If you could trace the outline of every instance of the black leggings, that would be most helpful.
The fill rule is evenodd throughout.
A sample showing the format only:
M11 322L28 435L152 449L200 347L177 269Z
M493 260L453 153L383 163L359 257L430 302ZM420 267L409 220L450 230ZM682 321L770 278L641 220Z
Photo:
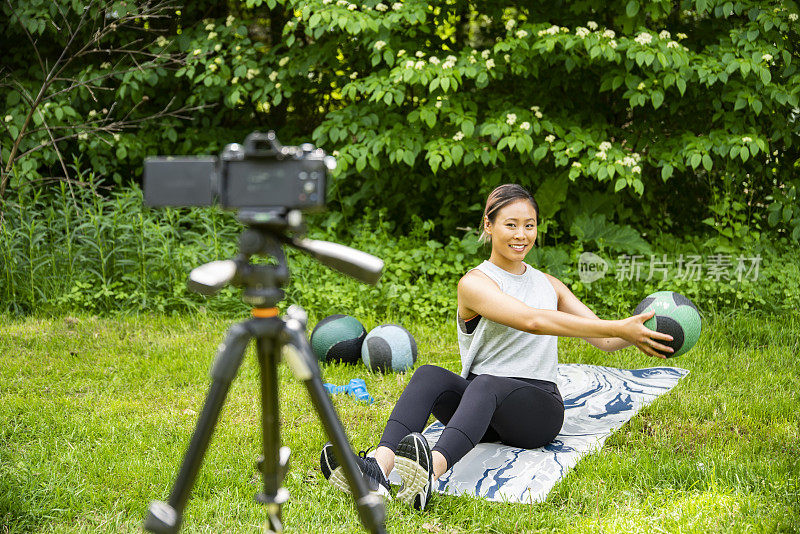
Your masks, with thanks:
M394 407L379 444L394 451L403 437L412 432L422 432L430 414L446 425L435 447L446 459L448 468L453 465L480 442L498 441L511 446L525 448L538 448L552 441L561 429L564 416L563 402L556 385L550 382L532 379L501 377L490 375L471 375L467 379L440 367L425 364L417 369Z

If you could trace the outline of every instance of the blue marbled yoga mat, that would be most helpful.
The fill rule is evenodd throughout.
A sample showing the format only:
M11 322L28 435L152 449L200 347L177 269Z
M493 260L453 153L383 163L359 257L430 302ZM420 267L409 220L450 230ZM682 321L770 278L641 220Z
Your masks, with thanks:
M439 479L436 490L441 493L456 495L469 494L482 497L491 501L519 502L527 503L543 501L555 484L585 455L599 449L610 434L620 427L641 409L672 389L689 372L683 369L664 367L630 370L579 364L559 364L557 382L565 403L565 421L560 434L552 443L540 449L520 449L496 443L481 443ZM437 421L424 430L424 434L433 447L444 427Z

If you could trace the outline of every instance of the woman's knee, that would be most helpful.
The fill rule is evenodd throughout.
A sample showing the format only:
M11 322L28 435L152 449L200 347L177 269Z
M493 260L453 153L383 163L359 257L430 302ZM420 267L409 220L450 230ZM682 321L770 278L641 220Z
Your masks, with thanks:
M446 377L449 375L455 374L443 368L429 364L425 364L417 368L410 379L409 384L417 382L423 382L427 383L431 381L439 381Z
M494 393L497 389L498 385L500 385L503 379L492 375L484 375L479 375L470 381L467 391L483 394L490 392Z

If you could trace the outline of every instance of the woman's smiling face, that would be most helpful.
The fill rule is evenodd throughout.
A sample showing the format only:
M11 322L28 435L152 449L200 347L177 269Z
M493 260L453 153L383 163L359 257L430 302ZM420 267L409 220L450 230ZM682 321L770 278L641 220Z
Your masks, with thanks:
M497 212L494 222L485 221L485 232L490 235L492 246L492 258L505 262L517 263L522 261L533 246L537 235L537 223L536 212L532 204L523 198L507 204Z

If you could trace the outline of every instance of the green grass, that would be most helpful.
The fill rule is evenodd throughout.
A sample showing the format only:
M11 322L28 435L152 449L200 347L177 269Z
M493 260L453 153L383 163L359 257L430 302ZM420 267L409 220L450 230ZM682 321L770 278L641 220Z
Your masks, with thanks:
M800 394L800 316L741 315L707 318L698 348L671 363L692 371L674 390L641 412L608 440L602 450L586 457L555 488L544 503L529 505L496 504L473 498L437 496L425 514L389 503L387 528L394 533L422 532L796 532L800 523ZM0 337L0 532L137 532L150 500L166 498L202 404L208 383L208 368L229 321L199 314L188 318L149 316L108 319L89 317L42 319L3 318ZM260 412L256 359L249 355L231 391L184 518L184 532L258 532L264 523L265 509L252 501L260 483L253 466L260 443ZM360 527L350 499L327 485L318 469L318 452L326 439L301 385L281 366L282 441L293 449L292 463L286 483L293 500L283 509L288 532L358 532ZM334 403L357 450L375 443L394 403L411 375L369 375L364 368L333 365L323 368L325 379L338 384L363 375L376 402L367 407L344 395L335 396ZM421 347L419 362L459 369L453 325L407 324ZM560 340L561 361L635 367L661 365L630 349L609 355L574 339Z

